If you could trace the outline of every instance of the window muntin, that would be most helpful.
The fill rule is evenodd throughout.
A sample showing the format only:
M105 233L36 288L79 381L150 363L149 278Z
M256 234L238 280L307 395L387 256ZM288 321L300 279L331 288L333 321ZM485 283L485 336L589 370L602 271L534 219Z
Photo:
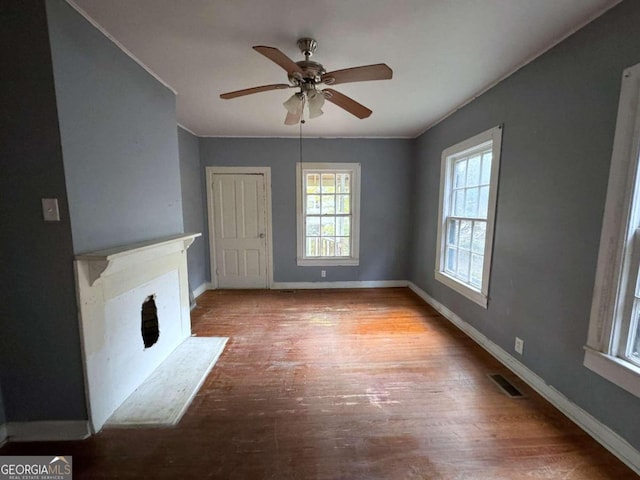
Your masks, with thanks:
M438 280L486 308L493 234L498 170L502 130L500 126L489 130L445 150L442 157L441 192L437 255L435 276Z
M359 164L324 164L304 163L297 166L299 215L298 222L298 265L358 265L358 230L359 176L360 168Z

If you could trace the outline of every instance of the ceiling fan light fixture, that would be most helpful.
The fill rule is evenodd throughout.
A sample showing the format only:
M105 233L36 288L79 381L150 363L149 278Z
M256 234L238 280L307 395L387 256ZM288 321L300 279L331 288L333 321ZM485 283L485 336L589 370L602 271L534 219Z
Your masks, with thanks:
M309 118L311 119L316 118L323 115L322 107L323 107L325 100L324 95L320 92L314 90L307 93L309 110Z
M294 93L288 100L283 103L283 105L287 111L291 114L301 116L304 104L304 95L301 93Z
M301 115L299 114L293 114L289 112L287 112L287 113L284 124L287 125L295 125L301 122Z

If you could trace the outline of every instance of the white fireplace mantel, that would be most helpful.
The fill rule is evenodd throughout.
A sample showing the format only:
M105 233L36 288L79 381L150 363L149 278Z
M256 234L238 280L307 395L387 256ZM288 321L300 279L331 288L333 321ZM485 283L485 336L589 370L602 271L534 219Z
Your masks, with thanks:
M91 286L103 275L107 275L143 263L150 258L155 258L159 256L181 250L186 250L201 233L194 233L190 234L180 234L149 241L76 255L75 260L85 262L89 265L89 278Z
M98 432L110 416L126 399L191 332L186 250L201 233L190 233L171 236L125 246L81 254L74 257L88 407L92 432ZM141 305L151 295L155 300L160 333L157 342L146 349L141 336Z

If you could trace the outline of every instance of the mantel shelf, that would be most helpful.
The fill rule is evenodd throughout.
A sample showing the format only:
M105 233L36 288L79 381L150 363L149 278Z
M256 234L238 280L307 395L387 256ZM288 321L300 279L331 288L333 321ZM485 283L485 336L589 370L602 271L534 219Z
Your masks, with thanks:
M134 244L75 255L76 262L88 264L89 270L90 284L93 285L99 278L124 268L131 268L136 264L154 257L177 251L186 250L201 233L191 233L169 236Z

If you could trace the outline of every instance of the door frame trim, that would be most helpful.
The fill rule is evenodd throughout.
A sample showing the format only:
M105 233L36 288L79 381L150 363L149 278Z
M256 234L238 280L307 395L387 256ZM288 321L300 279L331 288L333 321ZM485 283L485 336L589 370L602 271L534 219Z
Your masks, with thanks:
M254 167L210 166L205 168L207 203L207 212L209 245L210 265L211 285L213 289L218 289L218 277L216 271L215 238L215 232L213 182L213 176L216 174L246 174L263 175L264 184L265 200L266 252L267 283L266 288L269 289L273 286L273 257L272 234L272 213L271 190L271 167Z

